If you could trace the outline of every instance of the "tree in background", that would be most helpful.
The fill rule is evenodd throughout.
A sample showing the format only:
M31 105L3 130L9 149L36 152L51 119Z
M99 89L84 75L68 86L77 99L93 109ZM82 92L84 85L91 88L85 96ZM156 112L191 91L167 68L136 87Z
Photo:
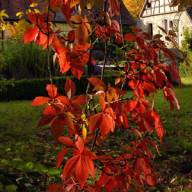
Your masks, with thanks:
M171 5L174 6L179 6L179 10L181 10L186 7L189 6L191 6L192 4L192 0L171 0Z
M144 0L124 0L124 3L129 11L134 17L138 18L141 11L142 7L144 3Z

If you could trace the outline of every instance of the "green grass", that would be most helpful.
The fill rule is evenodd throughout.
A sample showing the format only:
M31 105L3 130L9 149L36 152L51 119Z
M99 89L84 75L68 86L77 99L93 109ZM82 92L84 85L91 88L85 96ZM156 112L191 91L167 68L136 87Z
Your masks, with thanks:
M45 174L57 178L59 172L54 169L55 159L55 151L49 129L45 128L40 128L36 126L41 113L41 109L31 106L31 101L16 101L12 102L1 102L0 105L0 192L2 187L4 191L9 191L4 188L13 188L17 184L13 178L19 178L21 182L30 184L28 188L18 188L18 191L31 191L38 191L36 187L37 185L41 186L41 190L42 190L47 181L44 177ZM192 154L192 98L192 81L188 78L183 79L184 85L183 87L174 89L182 107L180 111L169 111L169 104L164 99L160 91L156 96L156 100L155 105L161 116L165 127L166 132L161 147L161 155L156 158L156 168L160 173L165 181L158 186L163 191L181 191L179 187L183 186L183 191L191 191L188 186L191 181L187 175L191 168L192 171L192 157L188 154ZM43 178L37 181L38 176ZM172 190L167 190L169 186ZM173 183L171 181L176 178Z
M1 102L0 105L0 173L0 191L7 192L21 191L39 191L41 188L41 191L45 191L46 185L48 178L58 178L60 174L60 170L55 169L55 159L56 153L49 130L46 128L41 128L37 127L37 123L40 116L41 112L39 108L32 107L30 101L15 101L13 102ZM20 182L15 182L17 178Z

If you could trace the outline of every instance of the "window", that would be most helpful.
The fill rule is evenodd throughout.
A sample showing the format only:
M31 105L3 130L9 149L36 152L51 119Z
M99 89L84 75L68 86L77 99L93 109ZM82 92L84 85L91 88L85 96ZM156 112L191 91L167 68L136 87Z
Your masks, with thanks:
M169 28L172 29L173 29L173 21L169 21Z
M146 4L147 8L151 8L151 2L147 2L147 6Z
M162 23L163 24L163 28L167 33L168 29L168 26L167 19L164 19Z
M154 24L150 23L148 25L148 32L152 37L153 35L153 25Z
M177 32L178 32L179 20L180 19L174 19L173 22L173 30Z

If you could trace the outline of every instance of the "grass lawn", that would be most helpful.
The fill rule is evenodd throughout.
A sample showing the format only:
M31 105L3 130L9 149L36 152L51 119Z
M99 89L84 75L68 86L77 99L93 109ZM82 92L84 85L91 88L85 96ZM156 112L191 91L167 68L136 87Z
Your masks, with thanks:
M49 132L47 128L41 128L35 127L40 116L40 109L31 106L29 101L14 101L12 102L1 102L0 105L0 191L4 191L13 192L17 190L20 191L44 191L47 183L51 180L57 179L59 175L59 171L53 168L55 161L55 149ZM157 94L155 104L163 120L166 132L161 148L161 155L156 157L155 164L160 184L152 191L173 191L180 192L178 191L188 192L192 191L192 108L192 79L186 77L183 82L187 85L180 88L176 88L176 93L181 105L181 111L172 111L170 112L168 103L163 98L161 93Z

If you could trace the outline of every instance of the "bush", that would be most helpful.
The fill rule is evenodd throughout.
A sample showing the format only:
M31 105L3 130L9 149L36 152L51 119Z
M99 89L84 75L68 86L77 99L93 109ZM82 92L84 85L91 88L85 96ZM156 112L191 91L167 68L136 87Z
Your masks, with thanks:
M183 77L191 77L192 75L192 65L191 67L192 59L192 28L185 28L184 33L184 37L182 43L182 51L186 54L186 58L184 62L180 66L180 75Z
M183 33L184 37L182 43L182 49L185 51L192 51L192 29L190 28L185 28L184 31L184 35Z
M1 79L14 79L35 78L43 78L48 77L47 60L47 56L48 52L42 49L36 45L35 44L25 45L18 41L8 40L5 44L4 49L1 51L0 56L0 69Z
M10 81L5 80L1 80L0 83L0 101L20 100L28 100L35 99L33 98L40 95L43 96L47 96L47 93L45 89L46 85L46 84L50 83L49 79L45 78L47 79L34 79L28 80L30 79L16 80L18 81L12 80L8 80ZM87 83L87 76L85 76L80 79L82 80L78 80L72 77L72 78L75 82L77 89L77 94L81 94L85 92L86 91ZM53 83L57 85L60 93L64 93L64 85L63 83L65 79L65 77L57 77L53 79ZM104 78L105 82L107 82L111 84L115 84L114 83L115 76L105 76Z

